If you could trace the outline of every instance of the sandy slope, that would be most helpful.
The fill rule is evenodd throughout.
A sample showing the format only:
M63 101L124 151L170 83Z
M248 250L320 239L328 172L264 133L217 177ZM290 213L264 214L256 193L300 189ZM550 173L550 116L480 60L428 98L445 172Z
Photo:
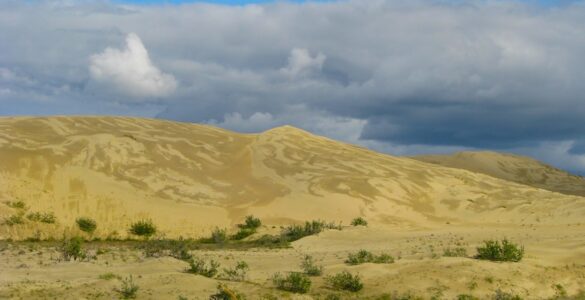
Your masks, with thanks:
M572 195L585 196L585 178L570 174L564 171L550 166L531 158L510 154L486 151L481 152L460 152L449 155L425 155L413 157L414 159L443 166L463 169L492 176L506 180L552 191Z
M405 228L433 228L451 224L533 224L537 223L562 224L580 222L585 214L585 198L562 195L459 169L447 168L410 159L384 155L310 134L296 128L285 126L254 135L243 135L208 126L147 119L112 117L66 117L20 118L0 118L0 202L22 200L28 205L28 212L54 212L58 223L50 225L27 221L24 225L0 225L0 238L26 238L34 235L59 237L77 233L73 221L80 216L89 216L98 220L98 236L125 236L129 222L148 217L158 225L161 232L170 237L204 235L216 226L229 226L241 221L243 216L252 213L275 225L317 218L348 223L351 218L362 215L368 218L372 224ZM0 203L0 219L19 212Z

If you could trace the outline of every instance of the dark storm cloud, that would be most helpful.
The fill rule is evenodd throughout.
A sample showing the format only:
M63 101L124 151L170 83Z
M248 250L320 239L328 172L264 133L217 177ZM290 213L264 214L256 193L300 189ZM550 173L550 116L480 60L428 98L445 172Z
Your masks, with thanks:
M407 153L465 148L488 148L530 153L553 163L585 169L581 139L585 134L585 75L585 7L580 2L557 7L545 7L516 2L476 1L410 1L362 0L299 4L283 3L243 6L224 6L205 4L146 6L117 5L107 1L64 1L2 1L0 10L0 113L108 113L157 116L170 119L209 123L246 132L257 131L288 123L322 134L396 153ZM126 39L134 32L146 51L131 51ZM144 93L141 86L162 82L167 77L166 89ZM121 57L130 57L134 63L126 63Z

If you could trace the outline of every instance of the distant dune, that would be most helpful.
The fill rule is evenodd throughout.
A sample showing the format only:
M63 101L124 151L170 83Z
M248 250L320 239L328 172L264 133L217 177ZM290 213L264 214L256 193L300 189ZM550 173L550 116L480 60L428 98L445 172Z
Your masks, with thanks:
M74 222L78 216L94 217L98 223L97 236L125 237L129 222L151 218L168 237L206 235L214 226L229 227L240 221L247 214L254 214L272 224L284 224L318 218L347 223L356 216L366 216L373 226L398 226L404 228L433 228L450 224L528 224L537 222L555 224L576 222L585 216L585 198L549 192L529 185L582 195L583 189L573 186L581 179L526 159L494 154L497 159L479 158L487 167L495 164L494 173L471 159L460 164L475 172L420 161L436 162L432 157L412 159L385 155L311 134L289 126L276 128L259 134L240 134L209 126L149 119L118 117L19 117L0 119L0 221L20 212L5 202L22 200L27 206L26 212L53 212L58 220L54 225L27 220L21 225L0 225L0 238L55 237L77 233ZM542 166L538 174L533 166Z
M414 159L443 166L468 170L474 172L486 174L494 177L556 192L571 195L585 196L585 178L571 174L567 172L553 167L528 157L496 152L482 151L484 152L460 152L450 155L426 155L413 157Z

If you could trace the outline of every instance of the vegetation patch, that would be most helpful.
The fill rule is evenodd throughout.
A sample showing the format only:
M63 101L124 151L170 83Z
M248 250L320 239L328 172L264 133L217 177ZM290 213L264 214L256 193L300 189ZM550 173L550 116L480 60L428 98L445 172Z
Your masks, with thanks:
M67 261L74 260L81 260L86 258L86 254L83 248L83 239L79 237L74 237L70 239L63 242L60 250L62 255L63 259Z
M310 276L318 276L322 275L323 271L323 266L316 265L312 256L308 255L305 255L302 260L300 266L304 273Z
M278 289L290 292L303 294L309 291L312 283L310 278L305 274L298 272L291 272L286 275L279 273L274 274L272 278L273 283Z
M134 299L137 297L137 293L139 289L139 287L134 281L132 276L130 274L130 276L123 279L122 278L122 283L120 288L115 289L115 291L119 294L122 299Z
M120 276L110 272L106 273L105 273L98 276L98 278L104 280L121 279Z
M220 264L213 259L208 262L200 258L194 257L188 261L190 266L186 271L188 273L201 275L209 278L213 278L218 272L218 267L219 269Z
M5 219L4 224L10 226L19 225L24 223L24 219L22 214L15 214L17 215L12 215L9 217Z
M289 226L283 230L281 234L285 240L292 242L300 239L304 237L317 234L321 232L326 229L334 229L341 230L341 225L337 225L333 223L327 223L324 221L318 220L314 220L310 222L306 221L304 226L298 225L293 225Z
M328 276L326 277L326 281L333 289L337 290L341 290L354 292L358 292L363 288L363 284L359 275L353 275L347 271L343 271L334 275Z
M351 265L357 265L365 263L369 263L386 264L394 263L394 258L390 255L384 253L377 255L375 255L368 251L362 249L355 253L350 253L345 263Z
M97 225L96 221L90 218L86 217L81 217L76 219L76 223L77 225L80 230L89 234L93 234L97 227Z
M40 222L49 224L53 224L56 223L56 218L53 212L44 213L38 212L33 212L35 213L30 213L27 215L27 219L34 222Z
M368 224L368 223L364 218L360 217L353 219L351 223L352 226L367 226Z
M156 233L157 229L156 227L151 220L141 220L131 224L129 231L129 233L133 234L134 235L143 237L147 239Z
M9 207L16 209L19 209L26 210L26 205L23 201L19 200L20 201L6 201L5 204Z
M210 300L242 300L246 298L242 295L222 284L218 284L217 288L217 292L209 297Z
M467 257L467 252L466 248L462 247L456 247L454 248L445 248L443 251L443 256L448 257Z
M229 268L224 268L223 270L223 274L222 279L224 279L232 281L244 281L246 278L249 268L248 264L244 261L238 261L235 267L228 269Z
M511 242L505 239L500 242L500 241L493 240L485 241L483 246L477 247L477 254L475 258L483 260L497 261L518 262L523 258L524 252L524 247Z

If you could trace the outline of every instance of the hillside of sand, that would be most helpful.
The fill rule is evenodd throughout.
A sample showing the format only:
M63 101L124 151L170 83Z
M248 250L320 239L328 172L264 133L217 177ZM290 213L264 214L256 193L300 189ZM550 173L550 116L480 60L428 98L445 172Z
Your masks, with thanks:
M449 155L425 155L413 157L414 159L447 167L463 169L473 172L485 174L498 178L555 192L571 195L585 196L585 178L571 174L567 172L553 167L531 158L511 154L485 151L480 152L460 152Z
M32 236L42 238L79 234L74 220L81 216L94 218L99 224L96 237L124 237L131 222L142 219L151 219L166 237L207 235L213 227L229 227L241 221L244 215L253 214L272 224L288 224L317 218L346 224L355 216L364 216L374 225L407 228L433 228L450 224L561 224L577 222L585 217L585 198L558 194L481 174L373 152L362 148L323 138L289 126L276 128L259 134L244 135L208 126L148 119L117 117L19 117L0 119L0 219L6 220L19 213L53 213L57 219L53 225L24 219L24 224L0 224L0 238L24 239ZM9 204L22 200L26 205L25 212Z

